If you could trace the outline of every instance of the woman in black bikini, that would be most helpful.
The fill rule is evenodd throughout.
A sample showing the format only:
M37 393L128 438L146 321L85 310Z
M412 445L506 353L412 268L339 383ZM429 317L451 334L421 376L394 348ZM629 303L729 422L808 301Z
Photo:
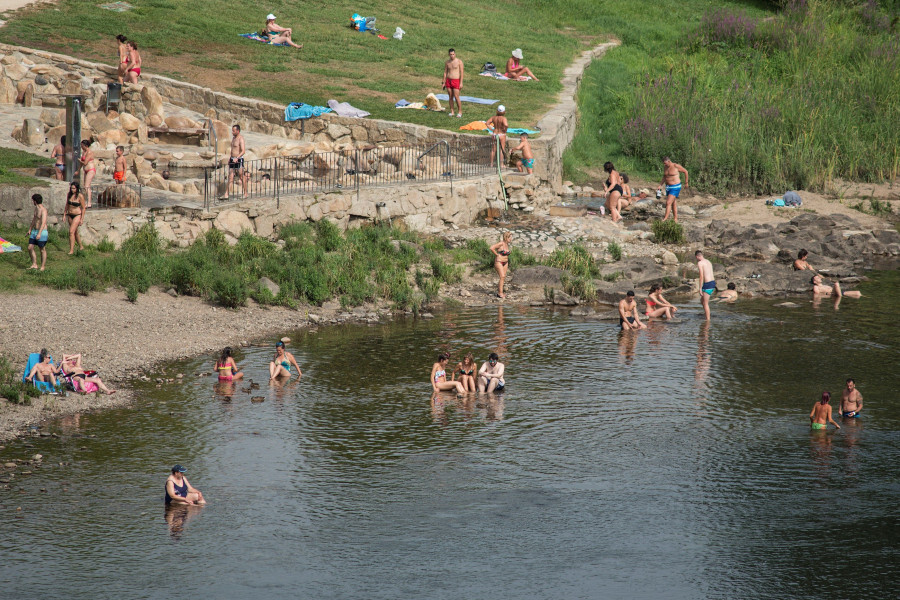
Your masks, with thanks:
M505 298L504 289L504 283L508 270L510 250L511 232L505 232L502 237L501 241L490 247L491 252L495 254L495 261L494 265L499 277L498 298Z
M83 222L85 207L85 200L83 195L77 182L72 182L70 186L70 190L68 194L65 208L64 221L68 218L70 248L69 255L74 254L76 240L80 249L84 249L78 230Z
M457 374L459 376L459 380L462 384L465 390L473 392L477 391L475 376L475 364L473 356L470 352L465 357L463 361L458 364L452 378L455 382Z
M607 161L604 165L604 170L609 174L605 184L606 202L606 208L614 222L621 220L621 215L619 211L619 202L623 194L623 190L619 173L615 169L613 163Z

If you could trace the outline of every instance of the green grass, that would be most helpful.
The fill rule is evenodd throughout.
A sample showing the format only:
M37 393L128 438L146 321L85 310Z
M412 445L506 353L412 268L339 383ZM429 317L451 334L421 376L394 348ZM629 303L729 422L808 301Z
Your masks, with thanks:
M5 356L0 355L0 398L4 398L10 402L17 404L30 404L30 398L37 397L41 394L34 385L23 383L21 379L23 372L16 370Z
M47 186L46 181L14 172L12 169L19 168L33 168L48 164L50 159L34 155L26 152L5 148L0 148L0 185L9 185L29 187L40 186Z
M684 231L682 225L672 220L655 220L651 222L651 228L654 238L657 243L669 243L676 244L684 242Z

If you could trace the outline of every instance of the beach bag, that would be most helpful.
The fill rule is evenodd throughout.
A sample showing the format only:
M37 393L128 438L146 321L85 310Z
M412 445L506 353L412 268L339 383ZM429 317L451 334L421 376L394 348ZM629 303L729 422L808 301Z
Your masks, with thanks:
M486 62L483 67L482 72L495 73L497 72L497 68L494 64L490 62Z
M392 37L398 40L402 40L403 36L406 32L402 29L399 27L397 27L395 32Z

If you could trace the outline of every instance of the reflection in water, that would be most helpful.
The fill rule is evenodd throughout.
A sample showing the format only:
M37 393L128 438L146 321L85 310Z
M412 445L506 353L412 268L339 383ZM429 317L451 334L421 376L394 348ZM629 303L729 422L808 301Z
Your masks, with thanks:
M640 330L623 330L618 331L618 342L619 354L622 362L627 366L631 366L634 360L637 341Z
M81 432L81 416L80 412L60 418L59 423L61 433L65 435L72 435Z
M234 381L217 380L214 386L214 392L216 397L221 400L228 402L232 401L236 391L236 385Z
M202 507L196 506L171 504L165 507L165 518L172 540L180 541L188 522L200 511Z
M694 370L694 392L695 398L706 400L707 380L711 365L711 355L709 347L709 335L710 321L704 320L700 325L697 338L696 362Z
M498 354L501 362L508 366L509 356L510 356L506 331L506 327L504 319L504 306L498 306L497 319L494 325L494 334L492 338L492 351Z
M842 296L826 296L819 294L813 294L812 305L813 309L818 310L821 306L824 299L830 300L834 310L838 311L842 300Z
M832 448L833 438L832 431L826 430L810 430L809 436L812 461L817 473L821 476L829 475L832 459Z

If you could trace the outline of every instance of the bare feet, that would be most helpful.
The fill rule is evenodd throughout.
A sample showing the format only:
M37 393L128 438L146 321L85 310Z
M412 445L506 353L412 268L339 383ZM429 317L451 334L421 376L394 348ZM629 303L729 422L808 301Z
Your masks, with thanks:
M111 395L116 393L116 390L111 390L107 392L107 395Z
M38 269L38 266L36 264L32 264L29 268L30 269Z

